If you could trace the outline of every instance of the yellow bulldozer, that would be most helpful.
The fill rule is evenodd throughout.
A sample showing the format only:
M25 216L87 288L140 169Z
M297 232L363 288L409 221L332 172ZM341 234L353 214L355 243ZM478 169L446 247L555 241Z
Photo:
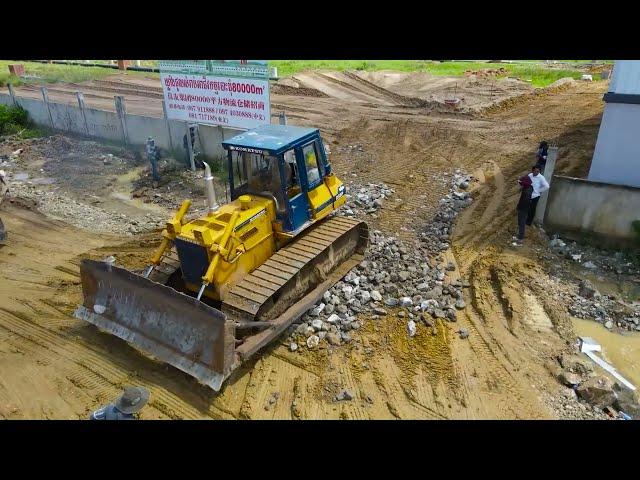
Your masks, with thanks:
M208 210L207 215L187 221L191 200L185 200L163 230L161 243L146 269L132 272L108 262L85 260L81 263L81 279L84 299L74 315L125 340L149 354L191 375L217 391L235 369L278 336L317 302L327 290L362 260L369 241L367 223L334 214L346 201L344 184L333 173L318 129L281 125L268 125L236 135L222 144L226 152L230 203L218 206L210 168L205 164L205 182Z

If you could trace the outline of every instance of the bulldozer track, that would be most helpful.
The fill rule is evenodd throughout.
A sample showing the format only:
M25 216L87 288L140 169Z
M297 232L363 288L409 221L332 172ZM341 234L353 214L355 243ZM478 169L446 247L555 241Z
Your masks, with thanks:
M299 283L302 270L318 266L313 264L319 256L328 251L337 241L353 232L357 228L361 228L362 222L344 217L335 216L314 227L297 239L277 252L259 267L232 288L223 303L223 310L246 318L257 319L263 311L265 306L294 283ZM333 252L328 252L329 257L333 257Z

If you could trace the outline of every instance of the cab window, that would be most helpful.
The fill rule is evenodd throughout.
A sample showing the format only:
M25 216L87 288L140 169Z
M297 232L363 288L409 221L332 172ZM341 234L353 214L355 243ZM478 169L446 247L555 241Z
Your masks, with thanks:
M306 168L308 181L310 187L314 186L319 183L322 176L320 160L320 155L318 154L317 143L313 142L303 147L302 151Z
M292 198L296 195L301 192L297 162L296 161L295 151L292 149L284 153L284 168L285 190L287 193L288 198Z

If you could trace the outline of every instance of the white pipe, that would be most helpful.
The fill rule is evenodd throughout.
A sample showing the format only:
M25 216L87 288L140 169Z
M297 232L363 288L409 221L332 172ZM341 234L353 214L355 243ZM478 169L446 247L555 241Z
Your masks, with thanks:
M219 206L217 202L215 193L214 189L213 178L210 167L206 162L202 162L204 163L205 173L204 177L205 187L209 212L212 213L217 210Z

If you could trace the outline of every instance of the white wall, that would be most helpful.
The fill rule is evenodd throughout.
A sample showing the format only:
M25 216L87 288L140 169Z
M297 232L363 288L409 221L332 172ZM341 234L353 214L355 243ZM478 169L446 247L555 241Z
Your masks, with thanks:
M611 185L582 179L554 175L549 194L544 221L545 231L562 233L577 240L587 238L596 239L605 246L624 245L633 245L635 237L632 228L632 222L640 219L640 188Z
M621 60L615 62L609 87L609 91L618 94L640 94L640 61L636 60Z
M640 187L640 104L606 103L588 177L589 180L628 186Z

